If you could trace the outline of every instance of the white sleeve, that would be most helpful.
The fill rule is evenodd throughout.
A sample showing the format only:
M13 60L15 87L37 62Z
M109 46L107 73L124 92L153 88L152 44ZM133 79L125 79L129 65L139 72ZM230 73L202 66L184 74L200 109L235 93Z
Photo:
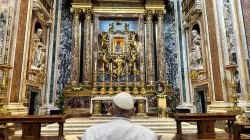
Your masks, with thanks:
M84 133L81 140L94 140L94 134L92 130L92 128L88 128Z

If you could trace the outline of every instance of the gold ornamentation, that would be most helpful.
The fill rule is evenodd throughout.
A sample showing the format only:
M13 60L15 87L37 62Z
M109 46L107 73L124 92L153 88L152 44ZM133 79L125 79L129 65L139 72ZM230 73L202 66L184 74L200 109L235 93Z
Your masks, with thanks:
M134 76L134 83L133 94L136 95L138 94L137 83L137 74L136 63L134 63L134 72L133 70Z
M237 84L235 83L234 76L235 71L238 67L238 66L234 64L233 65L231 61L229 66L228 64L226 67L226 71L227 69L230 73L231 77L230 83L231 93L230 97L232 100L233 105L234 103L233 107L229 108L227 111L228 113L232 113L237 114L236 118L236 122L242 123L246 123L250 121L246 118L241 115L245 112L241 107L240 107L236 104L238 104L238 100L240 97L241 96L237 95L237 90L236 92Z
M158 16L158 20L162 20L164 17L166 13L166 11L164 10L157 10L156 13L157 18Z
M156 11L151 10L147 10L146 12L145 10L145 15L148 23L148 21L152 21L153 16L155 12Z
M143 100L138 100L138 112L137 116L147 116L147 114L145 112L146 107L145 106L145 101Z
M12 70L12 66L4 64L2 64L0 65L0 69L2 72L2 82L0 86L1 91L0 92L0 116L6 116L11 115L11 112L8 112L7 109L4 109L3 106L4 105L6 104L7 98L6 99L7 89L8 84L7 81L7 73L11 68Z
M45 73L41 71L37 74L37 79L35 80L39 83L43 84L46 76L46 73Z
M87 20L91 20L92 14L93 14L93 10L90 8L86 8L82 11L85 13L85 17Z
M199 80L199 75L200 75L202 71L198 70L191 70L190 74L189 72L189 77L191 78L191 82L194 84L196 84Z
M93 101L93 115L100 115L101 113L101 101Z
M70 10L72 14L73 12L73 16L74 20L79 20L79 17L81 13L81 9L79 8L71 8Z

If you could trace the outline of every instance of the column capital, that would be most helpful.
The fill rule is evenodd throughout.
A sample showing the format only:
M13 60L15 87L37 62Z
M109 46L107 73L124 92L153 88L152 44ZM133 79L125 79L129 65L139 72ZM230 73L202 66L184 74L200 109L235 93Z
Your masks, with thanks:
M153 20L152 19L155 12L154 10L147 10L146 9L145 14L147 21Z
M84 8L86 9L82 9L83 13L85 13L85 18L89 20L90 20L93 13L93 9L91 8Z
M156 10L155 13L156 17L157 15L158 20L162 20L164 17L166 13L166 10Z
M72 8L72 6L70 10L73 15L73 18L78 20L81 13L81 9L79 8Z

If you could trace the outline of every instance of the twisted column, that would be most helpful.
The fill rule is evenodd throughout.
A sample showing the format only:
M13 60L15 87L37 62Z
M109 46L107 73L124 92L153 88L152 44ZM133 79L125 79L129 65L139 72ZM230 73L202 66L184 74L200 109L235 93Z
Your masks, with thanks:
M166 81L167 76L166 75L166 52L165 48L164 31L164 19L165 11L161 10L162 11L156 11L156 13L158 20L157 28L158 32L157 37L157 48L158 46L157 53L158 69L158 80L165 81Z
M150 83L150 81L155 81L155 75L154 58L154 49L153 32L153 22L152 20L154 12L149 10L144 14L146 14L146 18L147 22L146 23L146 55L147 53L146 62L147 74L146 72L147 79L147 83Z
M81 11L81 9L71 8L71 11L73 15L72 32L72 39L71 56L70 74L70 79L71 83L78 83L79 81L79 77L80 71L79 73L80 67L80 52L79 35L79 28L80 24L79 22L79 18Z
M87 84L90 83L91 79L91 74L92 76L91 70L92 72L91 65L91 53L92 55L91 50L91 23L92 9L84 9L85 16L84 27L84 52L83 57L84 55L83 64L83 83Z

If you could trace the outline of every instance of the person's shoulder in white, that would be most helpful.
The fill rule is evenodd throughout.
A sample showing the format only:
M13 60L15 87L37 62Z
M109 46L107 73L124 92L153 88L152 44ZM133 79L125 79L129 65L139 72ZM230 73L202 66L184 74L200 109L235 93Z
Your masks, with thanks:
M111 110L110 108L111 113L114 117L111 122L102 124L99 124L91 127L86 130L82 137L82 140L157 140L157 138L154 132L147 128L143 126L138 125L130 123L130 117L134 115L135 110L133 97L128 93L124 92L121 92L113 97L113 100Z

